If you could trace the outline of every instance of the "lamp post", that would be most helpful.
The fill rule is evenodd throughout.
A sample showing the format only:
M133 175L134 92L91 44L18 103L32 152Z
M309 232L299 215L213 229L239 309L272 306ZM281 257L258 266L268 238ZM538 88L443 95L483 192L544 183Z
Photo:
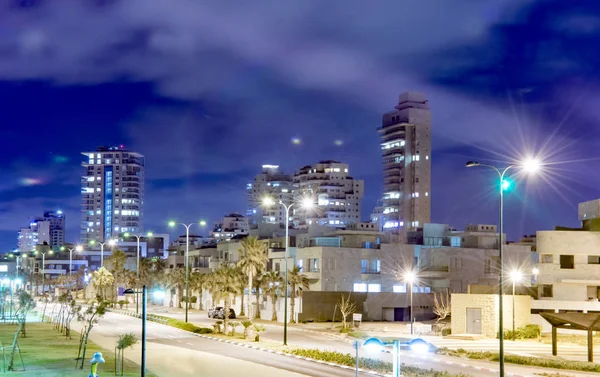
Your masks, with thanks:
M50 250L46 252L39 252L42 256L42 267L41 271L42 279L42 295L46 294L45 293L45 256L47 252L48 254L52 255L54 251ZM38 251L33 252L37 255L38 253Z
M287 346L288 302L288 270L289 248L289 212L291 208L295 203L292 203L286 206L281 200L279 203L285 210L285 261L284 284L285 288L284 303L284 332L283 345ZM313 200L309 197L304 197L301 202L301 208L309 209L314 206ZM263 198L263 205L268 206L275 204L274 200L269 197Z
M80 245L78 245L74 248L68 248L69 252L69 293L71 292L72 278L72 254L74 250L78 252L81 252L83 249L84 248Z
M514 342L516 338L515 333L515 283L521 281L521 275L520 271L516 270L512 270L514 271L511 271L510 275L512 282L512 339Z
M146 285L143 285L141 292L133 289L126 289L123 294L136 294L136 298L139 293L142 293L142 327L141 364L141 377L146 377L146 351L147 329L147 290ZM160 298L164 297L164 292L160 291L155 291L153 294L156 298Z
M128 237L132 236L136 238L137 240L136 262L136 277L139 285L140 271L139 265L140 263L140 238L144 236L144 235L139 235L127 233L124 233L124 237ZM136 296L136 314L139 314L139 301L137 293ZM152 232L148 232L146 235L148 237L152 237Z
M504 191L510 186L509 182L504 180L505 175L511 168L520 167L529 172L535 172L540 168L540 164L537 160L529 159L523 163L510 165L501 170L495 166L474 161L469 161L465 164L467 168L476 167L485 167L493 170L498 174L499 182L499 235L498 239L499 259L499 284L498 288L499 302L499 352L499 373L500 377L504 377L504 336L503 313L503 286L504 282L503 249L503 199Z
M414 282L416 279L416 272L413 270L409 270L411 271L406 272L404 277L406 282L409 283L410 287L410 315L411 335L415 334L414 333L414 326L413 305L413 292Z
M98 243L101 247L101 254L100 256L101 260L101 264L100 268L104 267L103 266L104 254L104 245L107 244L111 247L115 245L116 241L114 239L110 239L110 240L103 242L98 242ZM97 242L93 240L91 240L89 245L93 245Z
M184 224L186 223L179 223L186 228L186 239L185 262L185 318L185 322L188 323L189 299L189 229L194 223ZM206 221L202 220L198 224L203 227L206 225ZM170 227L174 227L177 223L173 221L170 221L169 224Z
M391 342L385 342L377 338L369 338L363 343L363 347L376 351L383 351L388 346L392 346L392 355L393 359L392 363L393 367L392 377L400 377L400 364L399 355L400 347L403 346L416 353L423 354L429 352L431 346L424 340L419 337L408 342L401 342L396 339ZM357 361L356 366L356 374L358 377L358 341L356 347L356 357Z

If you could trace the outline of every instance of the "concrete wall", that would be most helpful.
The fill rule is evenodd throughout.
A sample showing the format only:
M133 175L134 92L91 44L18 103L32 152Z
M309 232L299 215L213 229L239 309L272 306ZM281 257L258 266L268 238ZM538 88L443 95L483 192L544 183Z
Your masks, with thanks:
M483 336L494 338L497 336L498 328L498 295L457 294L452 294L451 298L452 302L452 311L451 322L453 334L467 334L467 308L481 308L481 331ZM519 328L531 323L531 300L530 296L514 296L515 307L515 327ZM512 318L513 314L513 296L503 296L504 330L511 330L513 322Z
M542 298L543 299L569 301L587 301L589 296L588 287L600 286L600 264L588 264L588 256L600 256L600 233L583 231L538 231L537 236L537 249L540 261L539 268L538 285L553 285L553 298ZM560 269L560 255L574 255L574 269ZM552 255L552 263L544 263L547 255Z
M304 292L302 299L302 313L298 314L299 321L331 321L334 317L334 309L336 313L335 321L341 321L341 316L339 309L335 309L336 306L340 301L342 293L347 299L348 295L348 292ZM350 294L350 299L356 303L356 313L363 313L364 307L364 303L367 298L367 293L354 293L356 292ZM351 320L350 316L347 320Z
M385 321L389 319L385 317L385 311L397 308L410 308L410 294L382 292L383 293L369 293L364 305L364 320L377 321ZM433 294L414 294L413 296L413 316L417 322L437 318L433 313ZM409 310L405 310L405 316L404 321L410 322Z

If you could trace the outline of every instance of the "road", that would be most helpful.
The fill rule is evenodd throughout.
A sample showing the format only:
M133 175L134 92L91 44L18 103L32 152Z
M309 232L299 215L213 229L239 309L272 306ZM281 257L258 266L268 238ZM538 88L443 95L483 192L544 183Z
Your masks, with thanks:
M400 358L402 363L426 369L433 369L447 371L451 373L462 373L477 377L487 377L497 371L497 363L476 360L460 359L446 356L432 355L424 357L415 356L409 352L402 352ZM322 334L307 332L294 327L288 327L288 344L308 348L319 348L353 354L355 352L352 345L345 340ZM556 373L557 370L506 364L507 375L532 376L539 375L543 373ZM223 350L224 354L243 358L244 360L262 363L264 352L256 351L251 354L246 354L246 348L243 353L233 345L226 345L232 348L227 351ZM283 332L283 325L266 325L267 331L260 337L275 343L281 343ZM183 309L159 307L150 307L148 312L179 319L184 319ZM198 325L211 326L214 320L207 318L206 312L199 312L194 310L189 312L189 321ZM380 359L391 362L391 354L381 353L374 354L361 350L361 356ZM589 376L594 374L568 371L568 376ZM312 373L304 370L303 373Z

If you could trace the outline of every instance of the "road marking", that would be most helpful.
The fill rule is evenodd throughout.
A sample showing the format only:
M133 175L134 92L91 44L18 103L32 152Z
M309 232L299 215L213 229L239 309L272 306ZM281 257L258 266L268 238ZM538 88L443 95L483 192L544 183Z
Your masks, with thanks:
M183 341L179 339L178 339L175 341L182 343L183 343Z
M188 342L189 343L185 343L188 345L193 346L193 344Z

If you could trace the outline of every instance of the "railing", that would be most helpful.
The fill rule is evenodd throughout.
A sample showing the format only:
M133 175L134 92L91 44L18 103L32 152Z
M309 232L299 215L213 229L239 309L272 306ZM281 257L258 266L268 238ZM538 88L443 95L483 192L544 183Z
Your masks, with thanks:
M362 269L361 272L361 274L379 274L381 273L380 270L374 269Z
M130 316L132 317L141 319L142 315L141 313L136 314L135 311L129 310L117 309L111 308L107 308L106 310L113 313ZM164 318L153 314L147 314L146 317L147 320L165 325L169 324L168 323L168 318Z

